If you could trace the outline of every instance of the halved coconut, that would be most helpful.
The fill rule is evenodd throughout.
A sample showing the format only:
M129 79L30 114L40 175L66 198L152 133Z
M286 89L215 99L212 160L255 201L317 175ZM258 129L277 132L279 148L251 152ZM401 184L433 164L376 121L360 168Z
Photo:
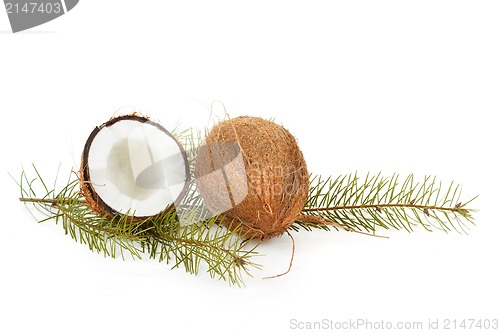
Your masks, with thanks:
M82 191L92 209L98 213L110 217L119 214L127 214L135 220L139 220L171 210L182 198L187 190L190 177L187 157L184 149L171 133L157 123L151 121L147 118L133 114L114 118L94 129L87 141L83 152L81 169Z

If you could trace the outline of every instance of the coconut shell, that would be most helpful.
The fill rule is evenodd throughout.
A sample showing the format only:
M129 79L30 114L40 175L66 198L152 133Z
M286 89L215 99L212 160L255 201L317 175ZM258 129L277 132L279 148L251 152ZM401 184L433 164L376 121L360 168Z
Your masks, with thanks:
M206 148L199 151L195 164L195 174L197 186L207 208L213 212L221 215L221 223L230 229L237 229L247 237L266 239L281 235L300 215L307 199L309 187L309 176L303 155L294 137L283 127L273 122L255 117L244 116L224 121L214 126L206 138ZM238 171L236 160L238 155L242 158L245 170L244 174ZM228 197L231 204L228 211L221 211L221 207L227 207ZM236 200L242 193L247 193L242 200Z
M105 127L109 127L122 120L131 120L143 123L148 123L156 127L172 138L178 145L185 163L186 169L186 178L183 190L175 202L167 206L163 211L156 215L166 214L175 209L175 204L180 202L180 201L187 191L190 179L189 166L186 152L182 146L172 134L159 124L151 121L148 117L133 113L133 114L114 117L94 129L89 136L85 144L81 159L81 165L79 173L80 185L80 191L86 200L89 207L96 213L108 219L112 219L117 215L121 215L100 198L95 189L91 179L88 163L88 159L90 148L97 134ZM135 222L145 220L151 216L128 216L128 222Z

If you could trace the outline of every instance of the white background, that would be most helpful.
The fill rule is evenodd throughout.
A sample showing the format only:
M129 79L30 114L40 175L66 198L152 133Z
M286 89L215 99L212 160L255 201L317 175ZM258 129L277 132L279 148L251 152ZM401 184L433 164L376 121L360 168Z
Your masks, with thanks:
M117 1L84 0L65 16L23 33L11 34L7 16L0 12L1 211L0 228L0 326L1 332L191 332L207 330L215 332L289 332L291 319L302 321L365 319L376 321L427 321L431 319L500 318L499 264L498 125L495 116L500 110L500 2L494 1ZM238 288L210 279L206 273L195 277L152 260L138 261L103 258L75 242L53 223L38 224L17 200L18 189L7 173L17 176L33 162L51 180L60 162L65 172L78 163L79 154L90 131L122 108L134 107L169 126L180 120L184 126L204 126L209 124L211 102L221 100L230 116L251 115L277 119L297 137L311 172L334 176L355 171L425 175L430 173L445 181L455 180L464 185L463 198L480 194L473 207L481 209L468 235L419 232L385 232L389 241L342 232L295 233L296 251L292 272L278 279L260 279L286 270L290 253L289 237L271 240L260 247L263 270L246 279L246 287Z

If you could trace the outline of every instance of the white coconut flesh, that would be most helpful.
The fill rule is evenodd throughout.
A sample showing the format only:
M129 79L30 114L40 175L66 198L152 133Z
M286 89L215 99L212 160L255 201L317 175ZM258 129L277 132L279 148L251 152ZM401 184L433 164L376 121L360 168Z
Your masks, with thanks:
M161 212L176 201L182 193L186 183L187 175L186 160L181 148L175 139L150 122L142 122L134 120L121 120L109 126L104 127L97 133L93 140L88 153L88 166L90 182L95 191L102 201L119 213L137 216L152 216Z

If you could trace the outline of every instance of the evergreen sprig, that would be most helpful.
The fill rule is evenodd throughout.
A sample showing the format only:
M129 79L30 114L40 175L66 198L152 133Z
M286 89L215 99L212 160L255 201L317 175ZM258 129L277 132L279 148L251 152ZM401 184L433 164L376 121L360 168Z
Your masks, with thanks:
M56 184L50 189L34 165L35 176L30 178L23 169L18 183L20 190L20 201L32 205L42 214L43 218L36 218L41 222L52 220L62 225L66 233L76 241L87 245L89 249L105 256L139 259L147 257L172 264L172 268L183 267L189 273L198 274L203 266L212 278L227 280L230 284L243 285L243 275L251 275L250 268L259 266L251 260L258 254L257 249L260 242L248 240L238 227L230 231L219 224L221 216L199 217L204 211L199 209L201 199L195 190L195 184L191 183L183 205L176 211L137 222L130 223L130 215L117 215L109 220L94 213L88 205L79 189L80 182L76 174L72 173L63 189L56 193ZM434 177L425 177L418 183L411 174L401 182L397 173L388 178L381 175L367 175L361 179L357 174L348 174L337 178L312 176L309 195L301 216L290 226L290 230L339 229L373 235L381 229L403 229L411 233L418 225L429 231L437 230L467 232L468 228L467 222L474 224L472 213L477 211L467 206L477 197L467 201L460 201L461 186L451 183L445 186Z
M175 210L169 213L132 223L128 214L118 215L109 220L94 213L87 204L79 189L79 178L73 173L64 187L58 192L53 188L49 188L34 165L35 178L29 178L23 169L20 180L16 181L20 188L20 200L26 204L31 204L43 215L41 219L34 216L40 222L52 220L62 225L66 233L76 241L87 245L90 250L101 253L105 256L139 259L146 255L151 258L169 263L173 262L173 268L184 267L187 272L197 274L202 266L206 268L211 277L229 281L230 284L243 285L243 275L250 275L250 267L259 267L251 259L259 253L255 252L258 243L250 247L245 235L238 235L239 228L229 231L219 225L217 216L210 217L202 222L181 224ZM190 211L185 208L182 213L189 215ZM199 219L199 215L193 214L193 218ZM195 211L196 206L192 206Z
M419 183L412 174L401 182L398 173L388 177L384 177L380 174L372 175L368 174L362 179L355 173L334 178L330 177L324 179L319 176L311 176L311 184L308 200L302 213L307 217L313 217L311 221L298 221L291 226L293 230L317 228L329 229L331 227L374 234L379 228L413 231L416 226L421 226L429 231L438 230L448 232L453 230L466 233L469 229L467 222L474 224L472 213L478 211L467 207L477 196L467 201L460 201L461 187L453 182L446 186L434 177L426 176Z

